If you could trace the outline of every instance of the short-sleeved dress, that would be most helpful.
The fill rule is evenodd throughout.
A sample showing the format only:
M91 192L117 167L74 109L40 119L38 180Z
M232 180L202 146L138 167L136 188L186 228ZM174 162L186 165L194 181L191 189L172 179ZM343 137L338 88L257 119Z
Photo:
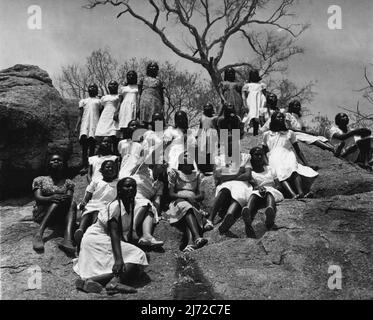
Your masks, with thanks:
M143 122L150 123L152 120L152 115L157 112L162 113L164 112L164 107L162 97L163 88L163 84L160 79L146 76L140 81L140 85L142 88L139 105L140 113L140 121Z
M142 144L142 145L144 152L144 156L148 159L146 163L148 164L152 163L157 164L163 164L164 157L163 152L163 131L157 132L151 131L153 130L149 130L144 133L143 137L144 137ZM150 154L154 152L154 157L153 155L150 159Z
M179 157L182 153L186 151L191 154L194 155L195 149L197 142L195 138L189 133L187 137L186 150L184 146L184 134L181 129L172 127L170 127L165 130L164 135L164 140L166 143L172 141L170 145L164 150L164 154L165 160L168 164L168 170L174 169L178 170L179 161ZM194 168L197 169L196 163Z
M266 103L266 98L262 91L267 87L264 83L245 83L242 89L243 92L249 92L246 99L246 103L248 107L249 111L247 116L245 117L244 122L248 125L252 119L259 119L259 115L260 116L266 112L264 108Z
M50 196L56 194L67 194L68 190L74 192L75 184L70 179L66 179L62 186L58 186L54 184L53 179L49 176L39 176L33 180L32 187L32 191L34 192L38 189L40 189L42 196ZM46 210L49 206L49 204L47 205L35 202L32 213L33 214L33 218L35 222L41 222L46 214ZM61 220L55 221L56 223L64 221L65 216L61 216ZM65 208L60 208L63 212ZM55 215L56 217L61 215Z
M199 131L198 142L199 151L204 152L211 153L213 144L217 143L218 138L216 126L217 124L217 117L208 117L203 114L200 121L201 125L201 130Z
M100 211L96 223L90 226L85 233L82 239L79 258L73 260L73 270L83 279L87 279L96 276L112 273L112 268L114 264L114 258L111 241L108 228L108 223L112 218L122 223L122 229L123 237L125 240L130 230L130 215L127 213L123 204L120 200L115 200L108 205L105 210ZM143 251L134 245L121 241L121 250L124 263L130 263L144 266L148 265L147 257Z
M301 130L304 126L302 119L302 118L297 115L298 114L287 113L286 116L288 129L293 130ZM325 137L321 136L316 136L301 132L295 132L296 137L298 141L304 142L308 144L312 144L316 142L317 141L327 142L329 140Z
M336 134L344 134L344 133L340 128L336 126L332 126L329 130L328 132L330 141L334 146L338 146L339 145L344 141L345 145L342 150L342 153L346 151L347 149L356 144L357 141L361 139L360 137L356 136L349 137L348 139L343 140L343 141L338 139L333 136ZM360 151L356 149L356 151L346 156L347 161L356 162L359 156Z
M89 157L88 162L89 160L89 165L93 166L92 167L92 181L95 180L102 180L102 175L100 171L102 163L107 160L109 160L116 161L118 158L119 157L115 155L111 155L101 156L97 155L95 156Z
M118 145L118 151L122 158L119 173L119 179L121 179L130 176L131 172L135 167L137 165L141 155L142 145L129 139L121 140Z
M128 85L120 87L118 92L119 96L123 96L123 100L120 107L119 114L119 127L120 129L128 127L128 123L132 120L137 118L138 85Z
M115 199L117 195L117 191L116 189L118 180L116 179L110 182L107 182L103 180L92 180L90 184L87 186L86 191L92 193L92 197L85 207L84 211L82 212L82 216L97 211L105 210L106 206Z
M242 119L245 112L243 104L242 96L241 91L242 93L243 84L239 82L222 81L221 85L221 89L223 96L228 104L232 104L236 110L236 114Z
M232 158L225 155L223 147L220 152L220 155L216 155L215 160L216 170L221 170L223 175L233 175L238 173L240 167L244 166L246 170L250 168L249 159L250 159L250 155L246 153L241 153L239 161L236 161ZM252 194L253 188L247 181L242 181L233 180L229 181L226 181L220 184L216 187L216 191L215 196L223 189L228 189L231 193L232 198L239 203L242 207L246 205L251 194Z
M169 185L174 187L175 193L180 193L186 196L192 195L190 196L196 195L197 191L201 188L201 174L195 171L188 175L178 170L172 169L168 175ZM195 207L187 201L183 199L178 199L170 203L169 210L165 213L165 217L166 217L170 224L175 224L185 216L190 209L192 209L195 216L200 227L203 228L203 216L199 208Z
M132 177L136 181L137 185L137 191L135 199L136 199L134 212L135 216L135 220L143 207L148 207L148 211L150 211L153 217L153 223L155 224L159 222L158 212L156 208L153 203L153 200L158 196L162 196L164 187L163 182L158 180L154 180L152 170L146 165L144 163Z
M91 97L84 99L80 100L79 105L79 109L83 111L80 129L79 140L82 136L86 136L88 138L94 138L95 136L97 125L100 117L100 113L101 101L97 98L92 98Z
M268 193L269 192L273 196L276 202L276 203L281 202L284 198L283 194L278 190L275 187L275 183L276 175L274 171L271 167L267 166L264 166L264 171L259 173L252 170L252 177L260 187L264 187ZM262 197L258 190L255 190L251 193L261 197Z
M263 138L263 145L267 146L269 150L268 158L269 162L269 166L273 169L279 181L285 181L295 172L304 177L309 178L314 178L318 176L318 173L311 168L298 163L295 152L292 145L293 143L297 142L297 140L294 132L290 130L286 131L274 132L270 130L264 133Z
M102 112L99 120L97 126L95 135L99 137L112 136L116 136L118 131L118 123L114 119L114 115L117 109L119 102L119 96L114 94L112 95L106 95L101 98L101 103L103 107L103 111Z

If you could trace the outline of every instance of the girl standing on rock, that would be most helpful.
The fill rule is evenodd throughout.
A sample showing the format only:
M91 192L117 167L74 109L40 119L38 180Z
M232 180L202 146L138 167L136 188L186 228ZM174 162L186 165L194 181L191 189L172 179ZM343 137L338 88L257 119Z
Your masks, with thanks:
M242 98L242 93L241 95L243 84L236 81L236 71L232 68L230 68L224 71L224 81L221 83L220 88L226 104L230 104L234 106L237 115L242 119L245 113L244 104ZM223 114L223 108L218 113L219 117Z
M117 198L107 206L105 210L100 211L97 222L88 228L83 237L79 257L73 261L73 269L80 277L76 283L76 287L80 290L87 292L100 293L105 285L106 290L109 294L122 293L134 293L137 291L131 285L139 276L143 266L148 265L147 257L143 251L137 247L131 244L133 236L135 197L137 190L136 182L131 178L125 178L118 181L117 188Z
M329 143L327 138L320 136L316 136L312 134L306 132L306 129L302 119L301 109L301 105L298 100L294 100L289 103L288 109L288 113L285 115L287 123L287 127L291 130L294 131L297 139L299 141L314 145L324 150L328 150L329 151L334 152L335 150L334 146Z
M102 107L103 109L97 126L95 135L100 138L107 137L111 137L113 145L113 152L116 153L118 140L117 139L118 123L114 119L114 115L119 106L118 85L117 81L109 81L108 88L109 94L102 97L101 100Z
M249 78L248 83L244 84L242 91L242 98L244 102L244 105L248 113L244 120L245 124L253 127L253 134L254 136L258 135L259 126L262 121L263 123L263 115L265 111L264 109L266 102L266 98L264 93L266 88L265 84L260 82L261 80L258 70L251 70L249 74Z
M162 81L158 77L159 67L157 63L152 62L147 65L146 76L140 80L139 87L139 109L140 121L146 130L151 123L152 119L152 115L157 112L162 114L164 111L164 97L163 93L164 89Z
M49 175L35 178L32 184L32 188L36 202L33 211L33 217L35 222L40 223L40 227L34 237L33 242L33 247L35 251L40 252L44 251L43 235L46 227L50 225L57 226L65 226L64 240L58 244L59 248L72 256L75 252L75 248L72 242L72 238L76 219L76 204L73 200L74 187L74 183L65 177L65 164L63 159L59 154L55 154L50 157L48 164Z
M134 70L127 72L127 85L120 88L118 92L119 96L119 107L114 116L114 120L119 121L119 129L122 134L122 138L124 138L126 129L129 125L130 121L138 118L138 95L137 74Z
M81 145L82 149L82 162L83 170L88 170L88 156L93 156L95 151L96 142L95 137L96 129L100 116L100 112L101 104L100 99L97 98L98 92L98 88L96 84L91 84L88 88L89 98L84 99L80 100L79 105L80 114L76 126L76 132L78 132L80 125L79 141Z
M94 180L88 185L83 201L78 205L78 209L82 211L81 221L79 227L74 234L74 239L79 251L82 236L83 237L84 233L89 226L96 221L99 211L104 210L107 204L113 201L116 197L116 191L118 171L118 167L116 162L112 160L105 160L102 164L100 169L103 179L101 180Z
M204 194L201 188L202 175L194 170L193 161L187 154L181 154L179 157L178 171L174 169L169 172L169 195L172 202L166 214L166 216L171 225L175 226L183 232L183 241L179 249L185 252L190 252L200 248L207 244L208 240L203 237L204 218L199 204L204 198Z
M259 208L264 207L264 212L266 217L266 221L265 223L268 230L272 229L274 225L276 213L276 203L281 202L284 198L282 194L278 189L280 186L275 174L271 168L265 164L265 157L263 149L259 147L255 147L250 150L252 173L252 178L250 182L254 188L250 196L247 204L243 209L241 214L245 224L246 235L250 237L254 234L252 229L251 224Z
M104 137L100 143L97 152L95 156L89 158L89 166L87 178L89 183L92 181L102 180L102 175L100 171L102 163L107 160L111 160L116 162L117 164L119 159L118 156L114 155L112 151L112 141L111 137Z
M302 181L302 177L306 180L308 177L310 184L318 175L318 173L308 166L307 162L300 149L294 132L287 129L285 122L285 114L276 111L271 117L270 130L264 133L263 138L263 147L268 157L269 165L274 171L278 179L291 198L302 198L311 194L305 194L305 186ZM297 156L300 158L304 165L298 163Z

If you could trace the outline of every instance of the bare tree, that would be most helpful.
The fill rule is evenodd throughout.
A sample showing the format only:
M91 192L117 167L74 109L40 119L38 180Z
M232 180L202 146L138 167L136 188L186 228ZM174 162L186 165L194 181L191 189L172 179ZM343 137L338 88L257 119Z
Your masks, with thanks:
M339 107L348 113L350 118L351 123L351 127L355 128L359 128L364 127L373 129L373 113L361 111L360 102L359 100L356 105L356 111L348 107L340 106ZM368 69L369 68L365 67L364 72L364 78L366 85L362 88L356 91L362 93L363 97L371 108L373 105L373 82L370 78L368 74ZM369 65L373 68L373 63Z
M284 32L290 37L295 39L306 29L307 25L289 22L295 15L289 11L296 0L175 0L147 0L148 12L153 11L149 16L137 6L140 1L122 0L87 0L86 8L92 9L100 5L111 5L120 8L117 18L127 14L144 23L154 32L158 35L162 42L176 54L181 57L200 65L207 71L211 78L214 87L219 94L222 100L224 100L219 90L219 85L222 80L222 72L229 67L253 66L253 61L233 62L224 66L220 65L228 43L235 36L241 34L246 38L253 52L253 56L256 55L260 58L251 60L263 61L264 65L259 65L263 74L267 74L274 70L291 56L302 51L298 48L293 46L293 40L285 40L286 36L280 37L275 35L270 29ZM182 28L182 44L172 39L169 34L170 28ZM258 30L263 31L268 31L262 40Z

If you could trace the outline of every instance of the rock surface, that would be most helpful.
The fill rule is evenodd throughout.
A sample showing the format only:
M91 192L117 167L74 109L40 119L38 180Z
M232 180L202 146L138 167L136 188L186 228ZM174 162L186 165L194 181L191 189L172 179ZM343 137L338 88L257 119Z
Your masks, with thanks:
M29 191L32 179L42 173L48 153L55 151L62 152L70 159L73 152L74 139L72 131L76 121L77 112L71 103L64 100L53 86L52 81L47 73L36 66L28 65L17 65L0 71L0 199L13 195L18 195ZM73 166L78 163L76 157L69 162ZM79 149L75 147L75 152Z

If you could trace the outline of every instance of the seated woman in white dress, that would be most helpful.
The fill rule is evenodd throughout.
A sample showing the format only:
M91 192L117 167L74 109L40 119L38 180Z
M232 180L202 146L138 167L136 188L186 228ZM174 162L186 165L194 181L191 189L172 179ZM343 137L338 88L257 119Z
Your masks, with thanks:
M164 142L166 145L164 152L165 161L168 163L168 170L174 169L178 170L178 161L180 154L186 152L192 156L194 156L196 151L197 142L195 138L192 134L188 134L189 127L187 114L183 111L179 111L175 113L174 122L176 126L167 128L164 133ZM197 171L196 163L194 166Z
M249 163L250 155L246 153L241 153L239 146L237 150L234 149L232 145L232 136L229 136L227 148L222 142L220 148L220 154L215 156L215 166L214 175L217 187L216 186L215 200L206 225L205 226L206 231L212 230L215 223L215 218L218 213L220 217L225 217L223 222L219 227L219 233L227 233L229 229L241 215L242 208L246 205L251 193L253 189L249 182L251 175L251 169ZM234 150L239 153L234 154ZM226 154L224 150L228 149Z
M269 165L274 171L282 186L291 198L301 198L310 196L309 189L314 178L318 176L318 173L309 167L305 158L298 145L296 137L294 132L287 129L285 122L285 114L276 111L271 117L270 130L264 133L263 138L263 146L268 158ZM298 163L297 156L300 158L304 165Z
M88 228L83 237L79 257L73 261L73 269L80 277L76 283L76 287L81 291L99 293L105 285L108 293L133 293L137 291L131 285L138 278L143 266L148 265L146 254L140 249L132 244L134 236L134 215L136 188L136 181L130 178L126 178L119 181L117 185L117 198L107 206L105 210L100 211L97 222Z
M333 152L335 151L334 145L330 144L327 138L322 136L317 136L310 133L306 131L306 128L303 122L302 118L301 109L301 105L298 100L290 101L288 108L288 112L286 115L286 120L288 129L294 131L297 139L299 141L314 145L324 150L327 150Z
M351 162L358 162L361 166L369 169L372 165L372 143L371 130L364 128L360 128L352 130L348 129L349 119L346 113L338 113L335 118L335 125L330 128L329 131L330 140L333 145L338 146L335 156L339 156Z
M254 233L251 227L251 224L259 208L264 208L266 219L265 223L268 230L272 229L275 225L276 209L276 203L281 202L284 198L282 194L278 189L281 188L280 184L272 168L271 168L265 164L265 155L263 149L260 147L255 147L250 150L252 172L252 178L250 181L254 188L250 196L247 204L242 211L242 217L245 223L245 229L247 237L251 237Z

